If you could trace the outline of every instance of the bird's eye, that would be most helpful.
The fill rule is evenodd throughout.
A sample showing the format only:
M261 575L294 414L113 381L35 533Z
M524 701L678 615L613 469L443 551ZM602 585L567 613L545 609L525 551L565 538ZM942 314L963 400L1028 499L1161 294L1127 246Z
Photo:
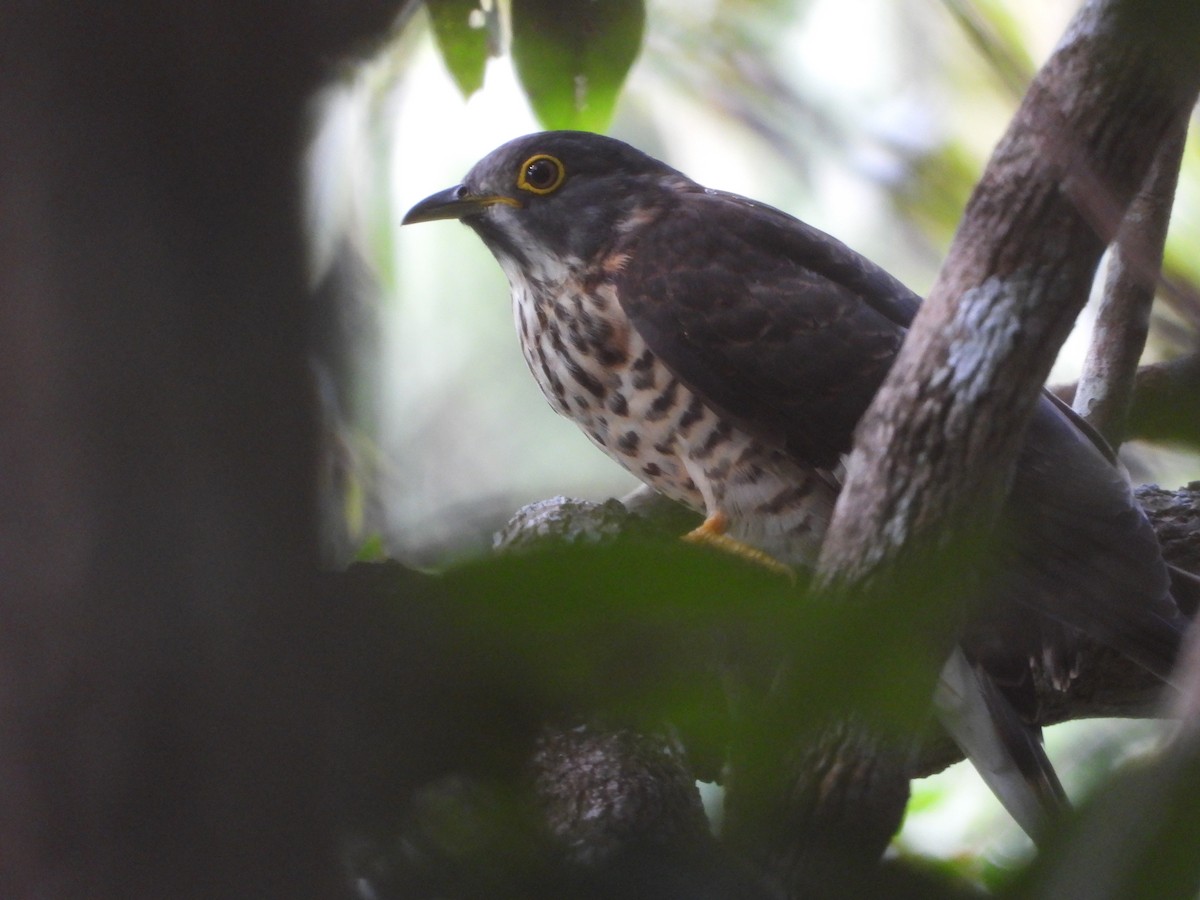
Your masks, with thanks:
M543 153L531 157L522 164L517 183L518 188L542 195L551 193L561 185L565 177L565 170L561 161L555 157Z

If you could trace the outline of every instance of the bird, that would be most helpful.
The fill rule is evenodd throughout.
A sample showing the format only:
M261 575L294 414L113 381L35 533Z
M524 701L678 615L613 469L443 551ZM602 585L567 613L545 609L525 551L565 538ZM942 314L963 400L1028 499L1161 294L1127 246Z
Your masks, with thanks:
M813 567L833 512L856 426L889 370L922 299L890 274L832 236L768 204L700 185L673 167L619 140L590 132L548 131L516 138L483 157L458 183L413 205L402 224L459 219L480 237L507 276L518 337L526 363L552 409L576 423L597 446L649 487L702 514L704 522L685 536L782 571ZM1079 648L1088 640L1108 645L1168 681L1186 621L1171 593L1171 577L1154 534L1106 443L1064 404L1045 391L1033 413L998 529L1002 536L987 587L941 674L933 702L943 723L1014 818L1035 840L1067 800L1041 740L1032 685L1037 668L1063 687L1070 682Z

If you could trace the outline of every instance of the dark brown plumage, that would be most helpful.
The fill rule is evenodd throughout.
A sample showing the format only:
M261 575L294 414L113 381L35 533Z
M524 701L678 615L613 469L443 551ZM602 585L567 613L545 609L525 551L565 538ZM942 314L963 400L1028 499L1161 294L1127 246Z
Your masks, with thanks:
M697 538L751 547L792 566L813 564L836 498L840 461L851 446L854 427L885 377L920 299L878 267L833 238L773 208L698 185L675 170L616 140L579 132L550 132L516 139L483 158L458 186L418 203L404 222L458 217L477 232L508 274L524 358L553 408L575 421L606 452L649 485L707 515ZM1114 647L1165 678L1180 642L1180 621L1154 534L1097 437L1048 395L1035 411L1001 528L1003 557L978 613L963 632L962 654L983 685L968 692L991 707L1003 741L1012 709L1029 704L1030 666L1047 666L1056 678L1069 679L1075 646L1085 636ZM1011 737L1007 754L1044 799L1060 790L1032 730Z

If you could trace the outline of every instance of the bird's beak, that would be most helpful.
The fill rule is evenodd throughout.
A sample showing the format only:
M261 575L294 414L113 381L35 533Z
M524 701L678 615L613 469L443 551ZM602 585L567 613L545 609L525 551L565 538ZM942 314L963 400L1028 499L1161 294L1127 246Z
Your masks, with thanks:
M461 219L467 216L481 212L488 207L498 203L519 206L519 202L512 198L501 195L493 195L479 196L470 194L462 184L436 193L417 203L405 215L400 224L405 225L445 219Z

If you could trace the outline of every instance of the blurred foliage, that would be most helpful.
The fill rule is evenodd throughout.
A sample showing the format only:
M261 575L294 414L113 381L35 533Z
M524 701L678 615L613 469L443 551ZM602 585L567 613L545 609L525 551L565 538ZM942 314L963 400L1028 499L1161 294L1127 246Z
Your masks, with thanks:
M1200 753L1193 735L1169 748L1155 764L1135 767L1122 772L1097 791L1057 834L1049 846L1003 896L1030 898L1086 897L1090 900L1192 900L1200 893L1200 813Z
M936 574L887 607L873 606L862 614L815 600L805 585L794 585L749 564L666 537L642 534L604 546L562 546L465 564L431 580L455 656L469 661L479 702L495 708L500 722L593 721L655 734L667 723L683 736L693 760L720 759L730 743L750 744L740 760L787 756L792 742L819 723L863 715L877 728L918 734L927 716L930 663L914 663L914 648L928 645L927 621L902 611L922 608ZM983 883L1002 897L1193 898L1200 883L1200 807L1193 801L1200 788L1200 760L1191 741L1170 747L1158 763L1124 770L1100 782L1089 800L1033 862L1020 867L973 855L939 861L902 856L901 867L919 887L911 896L961 896L964 883ZM444 892L446 872L459 896L490 896L496 885L534 878L547 866L533 813L522 798L519 772L512 779L452 780L431 784L409 808L404 841L389 851L370 844L356 866L386 868L389 878L420 876ZM498 740L483 721L460 722L477 753L510 754L511 738ZM725 707L732 676L745 687L734 695L753 710ZM788 660L789 689L781 696L771 677Z
M406 623L398 653L410 678L426 664L438 693L470 692L464 704L437 703L438 715L451 717L439 733L461 732L462 757L472 761L463 778L435 778L392 814L405 839L357 845L351 864L377 882L408 886L399 896L561 896L557 894L500 894L495 886L527 882L548 865L522 789L525 773L509 764L517 734L531 723L600 723L606 728L680 735L693 771L717 779L732 745L743 760L792 759L792 748L812 732L853 715L908 747L927 722L932 663L913 650L929 644L923 618L898 611L925 606L925 590L889 605L850 612L810 596L807 588L730 556L681 542L674 535L628 532L607 545L556 546L464 564L435 577L388 565L356 566L347 576L375 582L372 595L387 594L398 623ZM417 703L417 717L369 718L370 736L352 730L345 738L359 752L372 741L414 743L413 725L430 727L425 703ZM951 873L913 872L899 880L923 898L954 895ZM869 885L875 874L860 870L845 875ZM781 691L778 672L788 662L787 690ZM487 720L471 715L479 707L494 711ZM385 690L413 691L412 685L395 684Z
M895 190L893 200L902 211L927 234L933 236L939 243L948 244L951 238L959 216L969 197L978 175L978 161L972 152L960 142L952 141L912 161L912 179L905 179Z
M695 674L714 670L714 661L730 659L758 689L772 682L779 662L790 661L790 685L782 702L797 709L807 721L833 719L852 709L891 731L910 733L926 719L935 663L925 616L911 614L937 595L933 578L911 585L912 597L897 597L884 608L849 608L805 598L807 590L749 564L664 536L641 536L611 548L569 548L472 562L445 573L444 584L452 595L465 598L463 628L487 643L499 635L534 667L529 683L554 691L546 705L596 710L627 725L648 725L668 721L690 729L712 718L714 691Z
M942 0L943 4L983 59L1005 87L1017 98L1022 94L1034 74L1035 64L1022 40L1018 15L1007 4L993 0Z

